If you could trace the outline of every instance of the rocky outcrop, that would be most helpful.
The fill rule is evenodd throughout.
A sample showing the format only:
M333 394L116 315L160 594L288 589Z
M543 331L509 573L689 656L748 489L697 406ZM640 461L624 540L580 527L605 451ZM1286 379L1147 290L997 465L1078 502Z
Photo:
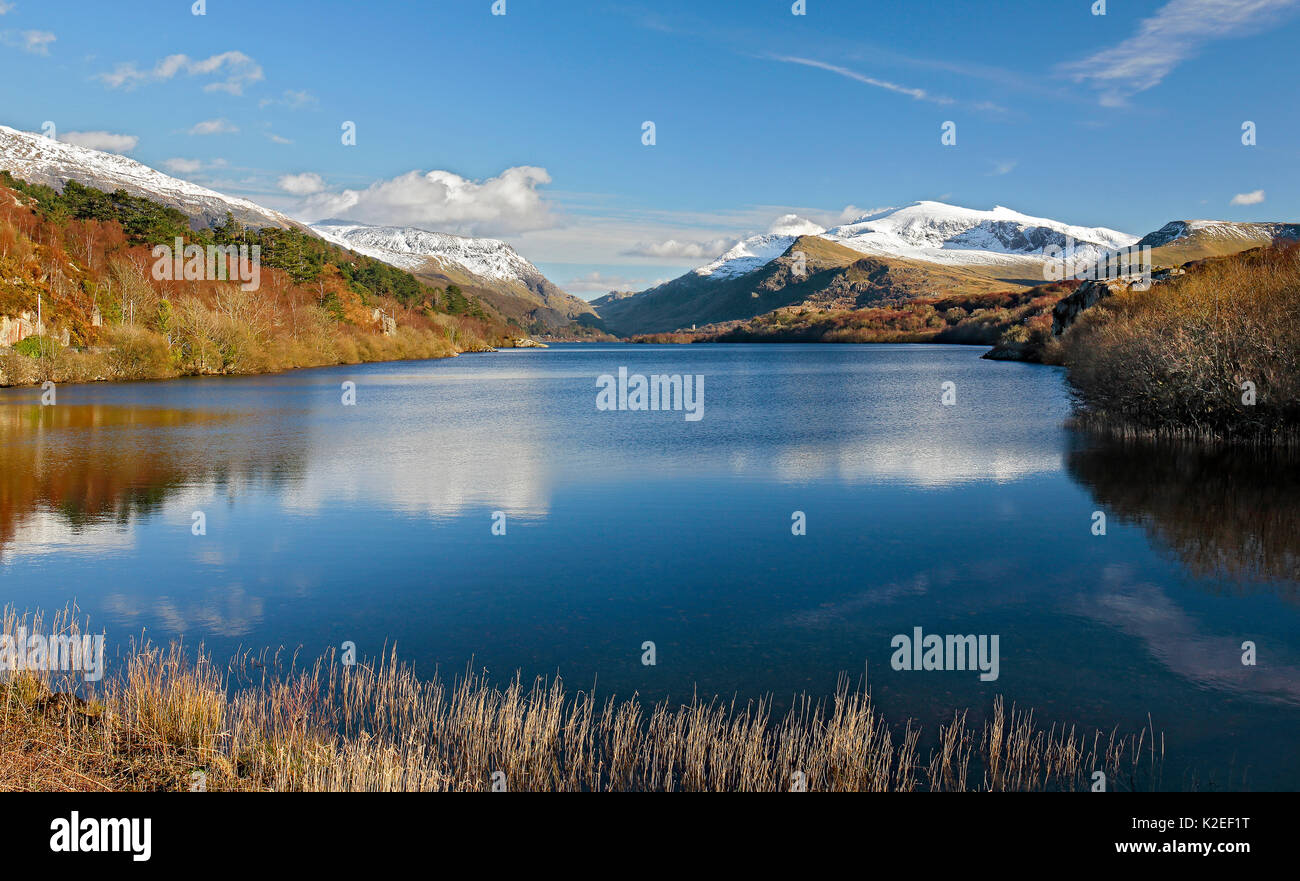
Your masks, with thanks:
M30 336L44 334L45 328L43 324L38 324L35 316L25 311L16 317L0 316L0 346L9 347Z
M1120 280L1091 280L1083 283L1072 293L1057 303L1053 310L1053 336L1060 336L1075 322L1080 314L1114 293L1129 290L1129 282Z

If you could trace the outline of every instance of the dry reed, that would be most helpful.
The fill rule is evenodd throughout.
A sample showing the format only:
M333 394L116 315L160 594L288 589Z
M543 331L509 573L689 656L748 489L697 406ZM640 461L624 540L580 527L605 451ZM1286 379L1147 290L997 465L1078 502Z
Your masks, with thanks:
M922 730L909 721L900 728L889 725L872 704L869 692L842 676L829 702L800 695L780 719L772 719L770 699L742 703L694 698L682 706L568 692L558 679L495 685L472 671L449 684L439 677L421 679L390 650L376 662L345 666L330 656L301 669L294 658L245 654L220 670L204 654L174 643L166 648L136 645L110 665L119 672L98 683L83 683L66 674L0 672L0 790L216 790L299 791L490 791L495 778L514 791L774 791L790 789L798 778L812 791L1079 790L1089 788L1095 770L1106 773L1111 789L1155 786L1162 754L1147 731L1137 738L1035 726L1032 714L996 701L987 722L973 730L962 712L940 730L937 744L926 759L918 753ZM72 609L56 615L44 632L41 617L5 613L3 632L85 633Z

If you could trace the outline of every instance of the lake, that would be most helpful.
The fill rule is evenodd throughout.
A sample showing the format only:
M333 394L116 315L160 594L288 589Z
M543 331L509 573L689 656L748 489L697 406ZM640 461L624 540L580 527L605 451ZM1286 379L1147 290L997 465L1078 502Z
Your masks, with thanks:
M890 722L914 718L929 730L966 707L978 723L996 696L1036 710L1039 723L1164 732L1164 788L1300 789L1300 480L1295 460L1275 453L1104 443L1068 429L1069 391L1058 368L982 361L980 348L915 345L637 345L599 344L293 372L277 376L59 387L56 407L39 407L40 389L0 390L0 602L49 612L74 602L115 647L140 637L201 643L221 661L243 648L286 647L311 658L351 640L363 656L392 645L421 671L454 675L471 664L498 679L561 674L570 687L649 699L772 695L779 710L798 692L829 696L840 673L865 677ZM628 372L703 377L702 419L688 421L682 411L598 410L598 376ZM977 670L894 670L894 638L923 633L997 636L998 678L986 681ZM1245 641L1255 643L1256 664L1243 664ZM343 405L346 382L355 383L355 406ZM199 511L207 534L192 534Z

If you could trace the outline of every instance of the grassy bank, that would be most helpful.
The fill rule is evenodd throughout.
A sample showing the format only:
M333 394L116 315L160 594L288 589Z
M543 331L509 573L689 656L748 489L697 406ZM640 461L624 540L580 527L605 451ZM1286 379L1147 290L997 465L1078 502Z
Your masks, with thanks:
M961 712L938 730L933 749L921 755L922 730L911 723L889 725L873 706L869 694L842 681L830 701L799 697L788 714L773 718L768 701L742 704L720 700L644 705L638 700L568 692L560 680L496 685L472 673L450 683L438 678L423 680L391 653L376 663L344 667L331 657L273 675L274 659L246 656L221 670L201 653L145 645L109 662L110 675L73 698L74 680L13 671L0 677L0 790L189 790L200 778L208 790L490 791L496 771L510 790L577 791L772 791L790 789L795 771L805 775L808 790L873 791L938 790L1082 790L1090 787L1094 770L1105 771L1111 789L1149 788L1157 780L1164 747L1150 730L1134 736L1037 727L1032 714L996 701L986 723L974 728ZM11 613L4 620L5 632L79 633L71 617L20 619Z
M454 285L433 287L381 262L349 252L297 229L247 229L232 220L215 229L193 230L181 212L123 193L108 194L69 182L61 193L0 174L0 327L14 346L0 345L0 386L69 382L158 379L190 375L260 374L295 368L447 356L511 344L524 331ZM240 262L222 255L189 280L161 271L152 246L172 246L178 238L195 247L259 248L258 273L251 291L235 278Z
M1080 424L1117 435L1270 444L1300 442L1300 246L1259 249L1189 267L1187 273L1145 291L1126 291L1107 298L1085 312L1061 339L1064 360L1080 406Z
M927 297L855 310L821 310L804 306L785 307L748 320L707 326L695 331L644 335L633 338L633 342L656 343L716 342L721 343L944 343L996 346L1008 350L1033 348L1035 361L1056 355L1051 339L1052 308L1079 285L1075 280L1018 291Z

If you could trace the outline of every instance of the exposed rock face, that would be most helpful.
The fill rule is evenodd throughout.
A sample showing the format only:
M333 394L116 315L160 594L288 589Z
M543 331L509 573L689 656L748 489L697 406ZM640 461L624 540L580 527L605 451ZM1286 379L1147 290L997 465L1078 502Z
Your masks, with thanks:
M1115 293L1129 290L1129 282L1121 280L1091 280L1083 283L1072 293L1057 303L1053 310L1053 325L1052 332L1054 336L1061 336L1077 319L1079 314Z
M44 334L45 330L44 324L38 324L34 315L24 312L15 318L0 315L0 346L12 346L30 336Z

